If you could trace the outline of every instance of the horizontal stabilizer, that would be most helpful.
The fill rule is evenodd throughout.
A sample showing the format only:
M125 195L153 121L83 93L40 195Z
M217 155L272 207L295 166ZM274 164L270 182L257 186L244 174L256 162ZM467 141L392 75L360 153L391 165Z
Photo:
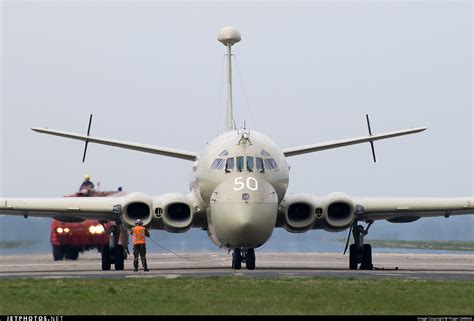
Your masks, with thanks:
M197 153L175 149L134 143L116 140L105 138L93 137L85 135L78 134L59 131L42 128L32 128L32 130L41 133L51 135L93 143L112 146L127 149L134 150L147 153L156 154L165 156L193 161L198 157Z
M374 141L386 139L401 136L418 133L427 129L425 128L413 128L415 129L410 129L390 132L374 135L365 136L334 141L296 147L284 149L284 153L286 157L294 156L309 153L318 152L324 150L338 148L346 146L364 143L373 143Z

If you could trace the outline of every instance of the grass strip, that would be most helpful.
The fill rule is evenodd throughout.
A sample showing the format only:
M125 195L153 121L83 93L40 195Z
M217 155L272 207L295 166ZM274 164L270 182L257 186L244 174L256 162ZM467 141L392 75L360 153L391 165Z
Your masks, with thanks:
M26 279L0 280L0 315L23 314L48 315L52 314L67 315L97 315L154 314L229 315L253 315L344 314L379 314L454 315L473 315L474 281L442 281L399 279L361 278L254 278L233 276L231 277L185 278L170 279L160 278L104 279L66 279L52 280Z

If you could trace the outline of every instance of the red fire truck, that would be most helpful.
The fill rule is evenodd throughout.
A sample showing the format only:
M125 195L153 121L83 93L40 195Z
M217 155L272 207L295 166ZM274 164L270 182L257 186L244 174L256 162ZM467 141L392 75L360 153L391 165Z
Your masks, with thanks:
M102 254L102 270L109 270L113 262L116 270L123 270L123 261L126 257L126 252L128 245L128 234L125 229L124 233L117 233L117 227L115 222L103 222L95 220L88 220L80 222L65 222L53 219L51 226L51 239L53 257L55 261L64 259L73 260L77 260L80 252L96 249ZM124 194L120 188L116 191L90 191L86 192L82 191L65 197L105 197L120 196Z

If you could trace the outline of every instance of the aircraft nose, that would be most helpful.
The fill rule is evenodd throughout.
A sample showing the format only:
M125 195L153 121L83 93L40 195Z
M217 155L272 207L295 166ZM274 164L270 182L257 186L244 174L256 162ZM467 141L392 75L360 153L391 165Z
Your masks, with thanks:
M277 195L273 187L267 182L263 180L258 180L254 178L236 177L228 180L220 184L215 190L211 199L210 212L212 229L216 237L220 244L228 248L256 248L264 244L270 237L276 224L278 205Z

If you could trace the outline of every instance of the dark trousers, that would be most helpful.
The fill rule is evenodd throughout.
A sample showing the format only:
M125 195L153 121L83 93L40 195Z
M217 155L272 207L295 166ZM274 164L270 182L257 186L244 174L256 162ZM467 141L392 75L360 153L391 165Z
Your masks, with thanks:
M146 248L145 244L137 244L133 246L134 263L133 261L134 269L138 269L138 265L139 265L138 259L139 255L140 255L143 268L146 269L147 269L146 253Z

